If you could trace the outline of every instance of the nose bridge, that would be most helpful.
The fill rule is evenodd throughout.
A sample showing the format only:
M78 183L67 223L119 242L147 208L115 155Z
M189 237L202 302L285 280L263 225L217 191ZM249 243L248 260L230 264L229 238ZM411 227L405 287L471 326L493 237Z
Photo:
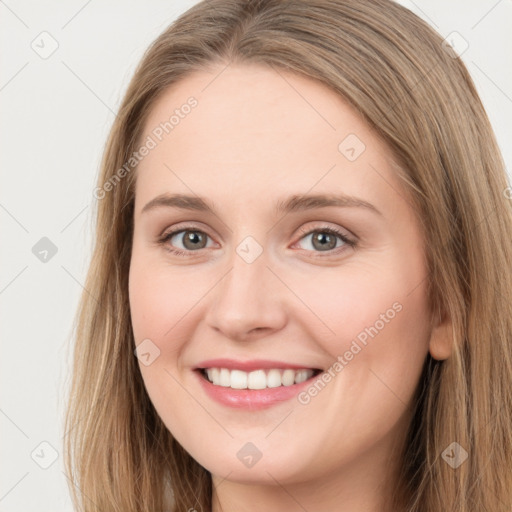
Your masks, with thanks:
M280 302L279 283L275 276L267 267L269 263L267 255L262 246L251 237L246 237L234 250L230 260L230 268L216 288L207 316L207 321L211 327L221 331L227 336L234 339L244 339L252 330L273 330L279 328L284 320L284 311Z

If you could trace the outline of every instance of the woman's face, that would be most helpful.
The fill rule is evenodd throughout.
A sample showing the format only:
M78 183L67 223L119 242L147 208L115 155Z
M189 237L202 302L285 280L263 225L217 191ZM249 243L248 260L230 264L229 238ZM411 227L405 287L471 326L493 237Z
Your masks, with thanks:
M390 150L337 94L314 80L254 65L239 65L191 74L166 92L150 112L141 143L146 145L137 173L133 244L129 284L131 316L140 369L149 395L161 419L183 447L216 477L230 481L289 485L338 478L380 479L389 469L408 422L408 409L428 351L442 359L442 348L430 326L427 306L425 249L419 224L393 169ZM225 368L209 372L218 384L208 383L198 368ZM324 370L305 382L312 372L297 372L293 369Z

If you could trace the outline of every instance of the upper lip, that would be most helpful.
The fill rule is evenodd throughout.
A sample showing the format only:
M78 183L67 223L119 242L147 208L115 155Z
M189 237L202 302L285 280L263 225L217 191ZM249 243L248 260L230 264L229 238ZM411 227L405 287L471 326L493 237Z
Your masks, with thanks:
M319 368L315 368L306 364L305 365L297 364L293 364L281 361L276 361L259 359L255 360L241 361L225 358L218 358L204 361L198 364L196 369L215 368L226 368L232 370L240 370L248 372L260 369L308 369L319 370Z

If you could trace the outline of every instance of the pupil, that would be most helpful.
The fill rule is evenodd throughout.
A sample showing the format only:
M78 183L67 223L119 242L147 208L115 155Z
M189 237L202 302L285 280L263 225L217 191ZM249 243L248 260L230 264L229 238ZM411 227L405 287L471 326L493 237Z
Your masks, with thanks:
M186 240L192 242L193 245L200 241L201 237L199 236L197 232L191 232L186 236Z
M319 247L324 249L327 248L332 248L334 247L332 242L334 241L334 246L335 244L335 238L333 237L329 234L324 233L320 233L315 237L313 239L313 244L316 246L315 242L319 241L321 242L319 246ZM327 238L327 244L322 242L326 240ZM329 245L329 238L331 243Z

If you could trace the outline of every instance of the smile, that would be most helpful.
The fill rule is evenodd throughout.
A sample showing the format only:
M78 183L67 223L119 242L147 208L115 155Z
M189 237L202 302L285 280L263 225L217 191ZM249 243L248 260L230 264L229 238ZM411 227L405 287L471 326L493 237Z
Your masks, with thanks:
M312 369L260 369L249 372L243 370L213 367L199 370L204 378L214 385L228 388L241 390L245 389L254 390L258 390L270 388L287 387L299 384L319 374L322 370Z

